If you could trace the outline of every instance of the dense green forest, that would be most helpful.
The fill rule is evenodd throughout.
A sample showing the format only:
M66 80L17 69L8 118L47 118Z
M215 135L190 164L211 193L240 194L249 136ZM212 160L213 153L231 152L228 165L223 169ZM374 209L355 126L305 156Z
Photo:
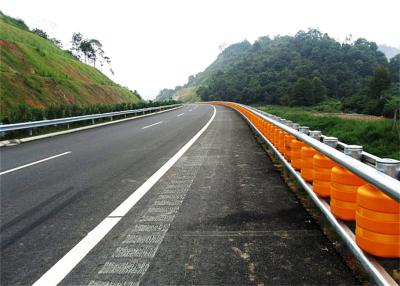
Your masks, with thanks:
M310 106L321 105L321 109L328 111L338 111L353 112L393 117L395 111L399 109L400 103L399 78L400 54L388 60L384 54L378 50L377 44L363 39L358 39L353 42L348 41L341 43L316 29L311 29L306 32L300 31L294 36L261 37L252 44L246 41L232 45L223 50L214 63L209 66L205 71L189 78L189 82L183 87L196 89L197 94L203 101L218 100L233 101L248 104L260 103L290 106ZM162 90L163 96L168 96L182 87L178 87L173 90Z

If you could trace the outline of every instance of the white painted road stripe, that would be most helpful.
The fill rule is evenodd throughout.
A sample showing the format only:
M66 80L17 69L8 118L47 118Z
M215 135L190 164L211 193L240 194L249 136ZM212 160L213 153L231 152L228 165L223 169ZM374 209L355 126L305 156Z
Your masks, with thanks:
M212 116L205 126L192 138L172 157L157 171L133 193L123 202L106 218L101 222L90 232L75 246L32 285L34 286L54 286L61 282L72 270L107 234L119 221L151 188L179 159L196 141L206 130L215 118L216 110L214 106L213 107L214 111Z
M179 117L185 114L183 113L179 114L176 116Z
M143 127L141 128L144 129L160 124L164 122L162 121L156 123Z
M35 165L49 160L62 156L72 153L72 151L69 151L56 155L43 159L37 161L24 165L11 169L1 172L0 171L0 175L6 174L11 172L16 171L20 169Z

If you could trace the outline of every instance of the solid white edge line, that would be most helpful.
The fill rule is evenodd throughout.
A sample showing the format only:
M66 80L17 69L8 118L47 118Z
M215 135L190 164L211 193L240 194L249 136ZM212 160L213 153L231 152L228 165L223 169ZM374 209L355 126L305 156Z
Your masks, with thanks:
M203 128L193 137L172 157L144 183L102 221L76 245L34 283L33 286L54 286L61 282L72 270L111 230L119 221L151 188L179 159L196 141L205 131L213 121L216 115L216 108L212 106L214 110L213 115Z
M159 124L163 123L163 121L159 121L159 122L146 126L142 127L142 129L145 129Z
M103 239L106 235L122 218L109 218L107 217L98 225L91 231L76 245L60 260L54 265L42 276L32 285L37 286L44 286L57 285L89 252L97 243Z
M69 151L56 155L46 158L40 160L27 164L17 167L1 172L0 171L0 175L6 174L21 169L31 166L47 161L58 157L63 156L72 152L73 151Z
M179 114L176 116L179 117L185 114L183 113Z

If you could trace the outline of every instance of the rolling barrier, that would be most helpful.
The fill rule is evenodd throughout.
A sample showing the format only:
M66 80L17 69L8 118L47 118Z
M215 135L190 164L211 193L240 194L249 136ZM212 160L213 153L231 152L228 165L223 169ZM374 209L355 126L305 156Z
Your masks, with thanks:
M309 128L261 111L245 105L229 102L208 102L228 106L239 112L262 138L305 190L352 252L364 268L378 285L398 285L375 258L400 258L400 180L400 161L389 159L383 159L363 151L362 146L345 144L332 137L323 136L320 131L310 131ZM345 222L355 222L355 234Z
M0 134L5 134L6 132L10 132L20 130L30 130L30 135L32 135L32 129L42 127L67 124L68 129L70 123L85 121L91 120L93 125L95 119L105 118L109 118L113 121L113 117L119 116L136 115L140 113L153 112L172 108L182 106L182 104L175 104L173 105L169 105L154 107L140 109L112 112L86 115L45 120L34 121L18 123L8 124L0 124Z

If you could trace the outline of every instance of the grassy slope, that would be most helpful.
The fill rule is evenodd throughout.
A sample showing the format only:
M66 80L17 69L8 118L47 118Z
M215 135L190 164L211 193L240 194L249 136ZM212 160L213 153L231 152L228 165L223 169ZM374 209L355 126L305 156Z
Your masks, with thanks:
M375 155L382 157L400 159L400 130L395 121L389 119L375 120L349 119L340 118L337 116L317 116L311 111L304 111L299 108L295 108L276 106L257 105L255 107L262 110L296 122L302 125L308 126L313 130L321 130L324 135L337 137L341 141L348 144L353 144L362 145L366 151Z
M33 107L42 108L55 104L77 104L81 105L100 104L110 104L128 102L138 102L138 98L128 90L116 84L96 69L82 63L50 42L30 32L11 18L0 13L0 84L0 107L2 112L6 113L20 104L24 103Z
M187 88L183 88L178 91L173 95L173 99L178 101L187 102L194 103L192 102L197 102L201 101L199 97L197 96L195 88L189 87Z

